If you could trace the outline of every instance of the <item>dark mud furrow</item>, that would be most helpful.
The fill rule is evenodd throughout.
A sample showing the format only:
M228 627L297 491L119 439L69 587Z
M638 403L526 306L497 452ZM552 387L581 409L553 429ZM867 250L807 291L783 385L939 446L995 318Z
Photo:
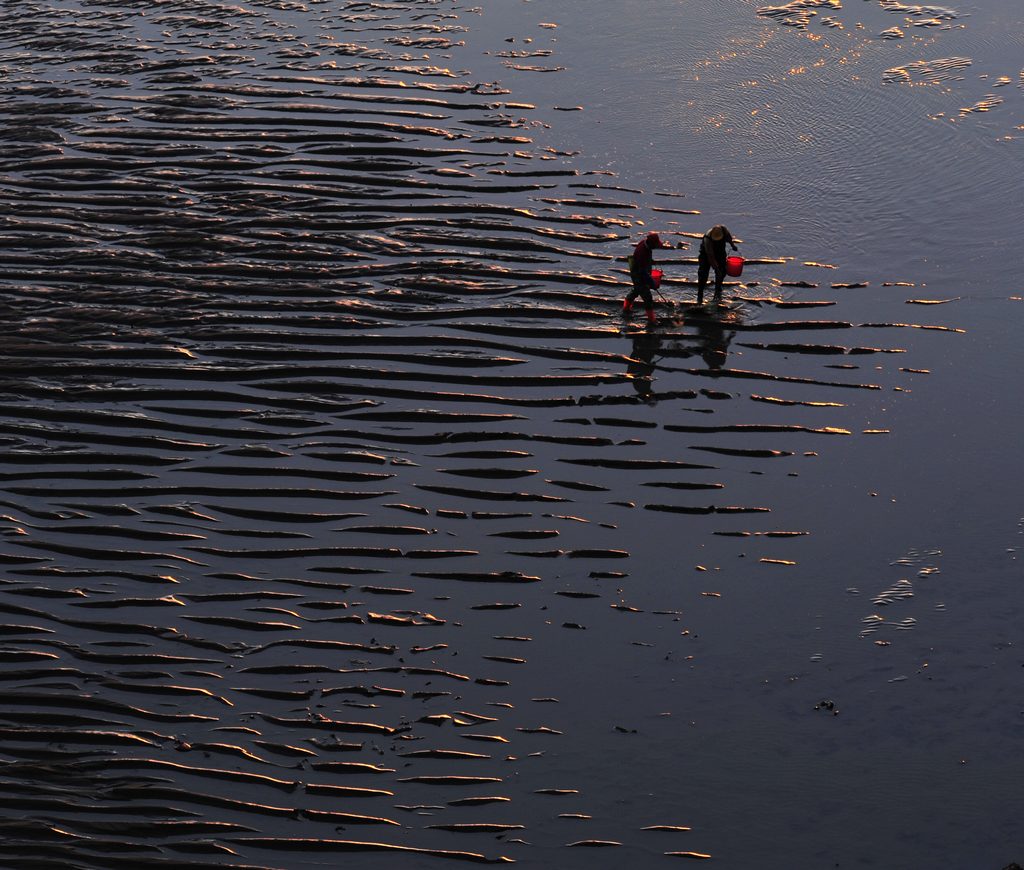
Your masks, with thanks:
M571 675L552 673L551 652L571 636L582 660L619 647L652 672L670 657L639 637L680 631L677 594L650 585L649 540L695 540L781 563L811 530L792 531L776 471L861 436L862 403L901 380L877 331L952 327L803 316L802 309L842 304L778 294L819 285L789 257L749 258L750 284L729 283L721 306L693 307L693 256L662 259L668 274L656 329L619 319L629 248L654 223L693 255L704 222L669 193L646 193L563 150L543 113L501 84L461 69L478 61L466 45L477 14L453 4L81 0L0 10L0 59L8 86L0 101L0 319L6 335L0 355L0 679L7 703L0 710L0 805L24 817L2 823L6 859L22 866L181 867L415 866L522 861L570 867L593 846L645 847L643 829L674 835L688 826L654 825L662 805L639 787L609 813L594 770L548 776L544 764L587 729ZM703 851L643 852L647 867ZM871 373L830 369L839 356L845 366L870 356ZM636 733L609 721L611 735Z

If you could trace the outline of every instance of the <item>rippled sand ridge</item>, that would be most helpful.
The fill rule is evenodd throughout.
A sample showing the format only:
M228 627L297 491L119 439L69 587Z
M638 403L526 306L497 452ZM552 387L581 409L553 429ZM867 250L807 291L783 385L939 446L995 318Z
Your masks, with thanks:
M0 769L4 860L17 867L433 867L465 862L560 867L664 866L713 858L719 839L692 825L701 797L618 775L662 757L644 731L686 728L684 678L705 610L722 597L725 560L765 585L800 565L815 528L790 510L785 481L869 438L887 438L886 410L930 372L910 336L929 333L928 354L962 336L954 320L904 303L941 303L901 274L863 274L794 256L749 256L742 279L728 281L722 305L694 306L697 244L709 221L683 191L643 191L558 140L557 121L505 82L479 80L465 42L482 12L452 2L86 1L4 6L0 55L4 79L0 197L3 537L0 547ZM653 226L677 247L658 256L666 275L656 328L619 315L629 280L625 254ZM860 640L885 645L913 626L913 577L880 582ZM540 21L532 37L493 47L511 74L560 73L553 28ZM937 80L966 69L967 58L893 66L886 81ZM868 321L846 300L882 281L902 292L897 304ZM802 28L832 1L763 8L757 14ZM914 551L906 566L923 572L936 556ZM639 672L660 687L654 694L630 685Z

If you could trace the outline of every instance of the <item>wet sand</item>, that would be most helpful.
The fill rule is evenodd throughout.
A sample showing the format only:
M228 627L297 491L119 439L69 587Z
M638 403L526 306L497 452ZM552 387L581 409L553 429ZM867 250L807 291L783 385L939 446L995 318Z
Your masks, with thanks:
M635 134L601 101L612 53L645 43L633 17L613 45L581 4L527 4L103 2L5 9L0 314L4 322L0 659L4 860L20 867L433 867L516 862L526 867L656 867L703 860L722 867L999 868L1023 855L1021 652L1019 421L1015 331L1022 291L1009 260L1021 206L995 183L1020 166L1021 80L1010 79L1003 104L972 92L953 126L974 160L988 247L973 260L965 214L928 212L880 185L846 187L833 173L803 197L783 174L751 196L752 165L690 150L720 127L669 115L677 82L651 87L650 159L630 170ZM873 47L914 46L928 62L879 55L868 96L925 119L967 68L953 39L972 36L970 13L881 2L856 9L905 32L864 34ZM723 28L764 68L858 29L839 3L801 3L765 10L743 3L740 26L710 8L658 4L663 23L696 28L711 92L737 77L710 47ZM623 256L651 228L678 246L656 257L666 273L655 329L618 313L629 280ZM693 306L698 238L718 219L732 225L748 263L717 305ZM840 156L860 173L897 160L893 141L867 160L857 130ZM966 186L939 127L933 174ZM864 229L866 214L906 227L919 245ZM770 130L753 163L780 159ZM824 104L828 87L795 75Z

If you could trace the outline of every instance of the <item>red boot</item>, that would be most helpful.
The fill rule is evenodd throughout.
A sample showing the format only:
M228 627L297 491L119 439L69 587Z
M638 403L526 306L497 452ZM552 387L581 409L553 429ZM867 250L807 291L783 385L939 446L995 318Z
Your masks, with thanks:
M656 321L656 316L653 308L647 308L646 311L647 320L649 324L654 324Z
M623 316L629 316L632 312L633 303L627 299L623 301L622 312L621 312Z

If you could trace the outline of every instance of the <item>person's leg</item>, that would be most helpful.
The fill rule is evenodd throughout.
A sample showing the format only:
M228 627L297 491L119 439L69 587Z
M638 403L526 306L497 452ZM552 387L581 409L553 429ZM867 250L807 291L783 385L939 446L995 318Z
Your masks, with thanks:
M644 302L648 320L655 320L653 298L649 287L643 286L640 291L640 295Z
M725 274L724 270L716 270L715 275L715 298L719 299L721 296L724 278Z
M703 299L704 289L707 283L710 270L710 262L702 251L698 259L698 304L703 304Z
M631 274L631 279L633 283L633 288L627 295L624 301L622 310L624 314L630 313L634 301L638 296L642 296L644 291L644 286L642 281L638 276Z

